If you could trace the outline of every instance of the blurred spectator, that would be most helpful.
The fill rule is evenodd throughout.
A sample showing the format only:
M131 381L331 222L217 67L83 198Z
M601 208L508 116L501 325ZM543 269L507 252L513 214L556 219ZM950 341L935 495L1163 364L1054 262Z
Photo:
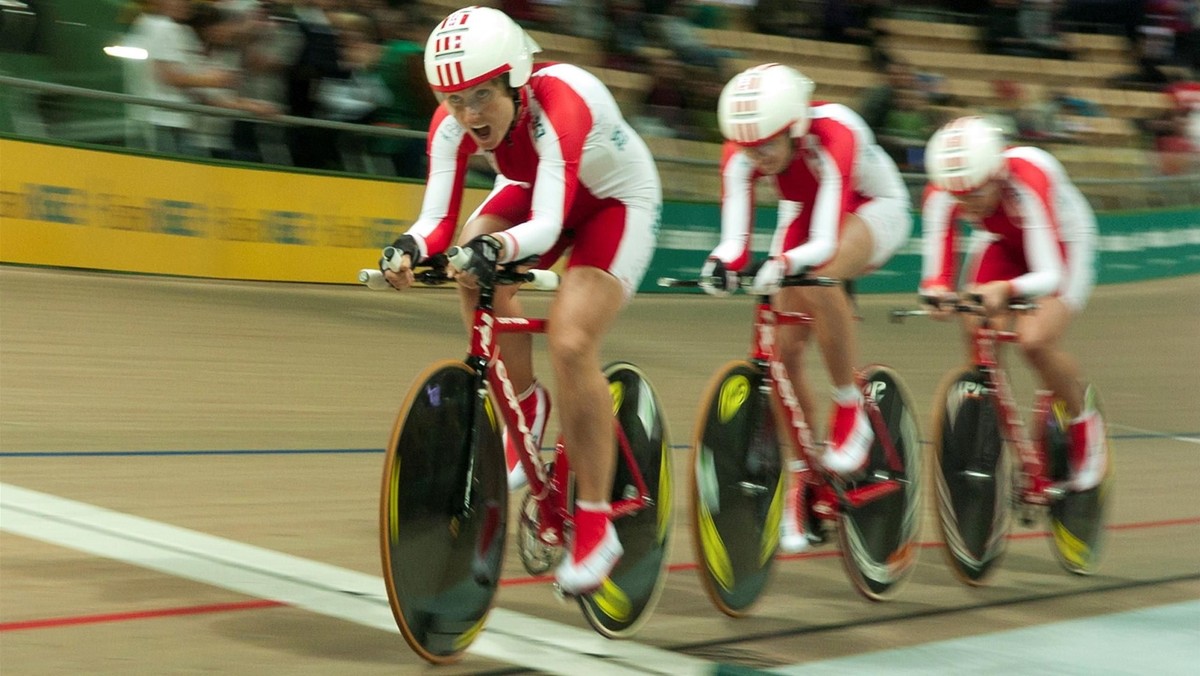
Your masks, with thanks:
M909 64L903 61L888 58L883 65L884 83L866 89L859 104L859 111L870 128L877 131L882 129L888 113L895 107L895 101L903 90L917 89L916 73Z
M287 72L287 89L288 111L293 116L316 118L320 104L318 99L319 83L326 78L349 78L349 72L343 67L336 33L330 22L328 14L336 9L340 0L294 0L297 27L301 36L299 49ZM337 146L338 134L332 130L314 127L298 126L289 128L288 145L294 163L303 168L336 169L339 165Z
M630 118L631 125L642 135L656 137L682 137L687 138L695 136L688 131L686 92L689 86L685 76L684 64L674 56L656 58L652 63L651 76L651 86L643 98L640 113Z
M876 135L877 141L904 171L919 171L923 169L923 153L925 144L932 133L946 121L960 115L964 104L945 90L945 78L935 73L918 73L907 62L884 56L882 60L885 77L884 82L865 91L858 107L864 120Z
M821 38L828 41L857 44L873 47L878 43L879 32L873 20L891 3L886 0L823 0L822 32Z
M692 23L689 18L692 8L693 0L676 0L669 5L667 13L657 17L657 29L667 47L677 54L684 63L718 70L723 59L737 58L738 52L713 47L706 43L699 31L699 27Z
M808 9L793 0L758 0L751 16L755 32L768 35L778 35L797 38L815 37L813 26L820 23L816 21Z
M991 116L1002 122L1002 126L1010 137L1026 142L1071 141L1080 129L1071 127L1061 116L1061 110L1053 95L1043 99L1031 92L1029 88L1011 80L995 80L993 86L1000 105L990 111Z
M195 90L202 88L232 88L238 84L238 75L234 71L202 64L201 44L194 31L186 23L191 19L192 11L190 0L150 0L145 11L134 22L126 39L127 45L147 50L147 58L143 60L125 60L126 89L133 95L166 102L196 103ZM190 135L197 118L193 113L148 106L129 106L127 110L129 143L133 146L156 151L190 154L199 153Z
M213 4L199 4L195 8L190 24L202 44L202 57L196 65L240 73L242 68L242 53L240 47L247 38L251 23L248 14L228 6L219 7ZM200 116L195 124L194 143L208 155L218 159L258 160L256 149L235 147L233 140L233 118L220 116ZM255 116L278 115L279 109L271 103L240 96L235 87L207 87L194 90L198 101L205 104L242 111Z
M1135 58L1137 63L1136 70L1130 73L1113 78L1113 86L1124 88L1158 90L1164 87L1173 80L1169 70L1173 55L1173 35L1169 29L1153 25L1144 25L1138 28L1133 44Z
M992 0L984 19L981 34L984 49L988 53L1027 57L1065 59L1074 56L1063 40L1055 20L1062 4L1062 0Z
M324 119L363 124L372 122L380 109L392 104L392 96L378 69L383 50L381 45L373 39L374 25L368 17L354 12L337 12L328 17L336 35L343 72L321 78L316 84L318 105L317 116Z
M604 67L624 70L645 71L650 63L645 51L652 45L645 28L649 19L637 0L612 0L609 4L607 33L603 40L604 57L603 62Z
M432 21L426 21L414 10L394 9L380 14L379 28L383 42L383 53L378 67L384 83L391 92L391 104L382 108L377 117L377 124L404 129L426 132L438 102L425 82L423 63L424 44ZM427 172L427 158L424 140L419 138L389 138L377 139L374 146L376 151L390 157L397 175L412 178L423 178Z
M924 148L930 136L941 126L943 119L926 101L918 88L905 88L897 90L890 109L886 113L883 123L876 133L877 142L895 160L901 171L922 171L924 166Z
M1200 110L1200 82L1175 82L1165 90L1172 102L1172 107L1155 118L1139 121L1139 127L1147 135L1158 160L1158 171L1164 175L1177 175L1193 173L1200 170Z
M300 48L301 36L288 9L279 3L270 3L263 0L222 0L217 5L247 13L248 25L241 41L243 84L239 92L242 96L271 103L281 111L288 109L286 85L286 74L290 64L294 62ZM280 125L240 119L233 122L232 134L235 151L254 156L257 160L289 166L293 162L286 143L286 128Z

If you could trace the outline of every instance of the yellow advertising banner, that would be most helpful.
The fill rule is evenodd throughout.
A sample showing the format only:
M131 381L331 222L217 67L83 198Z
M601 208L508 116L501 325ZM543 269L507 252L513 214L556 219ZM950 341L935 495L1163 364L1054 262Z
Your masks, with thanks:
M339 283L355 282L358 269L376 265L380 250L408 228L419 213L423 186L393 181L335 177L255 168L241 168L0 139L0 262L229 279ZM487 195L485 190L469 190L464 200L464 218Z

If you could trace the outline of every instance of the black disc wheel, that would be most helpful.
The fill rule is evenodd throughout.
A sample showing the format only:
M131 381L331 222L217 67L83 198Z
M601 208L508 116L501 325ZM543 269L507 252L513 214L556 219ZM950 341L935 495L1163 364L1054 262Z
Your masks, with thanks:
M936 506L948 560L957 576L966 583L973 585L984 584L1005 552L1011 520L1011 473L1009 455L1005 450L999 414L994 396L986 390L984 375L975 368L966 367L950 374L940 385L933 404L932 452Z
M632 364L617 362L606 367L618 435L626 440L646 489L645 506L635 513L614 518L613 523L625 553L610 575L595 592L578 597L578 601L590 625L602 635L612 638L630 637L652 613L665 582L673 524L673 476L667 429L660 401L643 372ZM611 500L614 504L620 500L635 497L639 492L635 476L620 447L622 441L618 439L616 472Z
M916 542L920 531L924 473L920 433L911 396L895 371L885 366L873 365L863 370L862 378L863 387L878 409L883 427L894 451L894 455L888 453L879 430L870 452L865 478L846 487L846 491L865 496L879 496L863 500L857 506L843 503L839 517L839 540L846 569L857 590L871 600L884 600L894 596L915 569L919 551Z
M385 583L393 613L404 638L421 657L436 664L456 661L482 630L499 584L506 530L507 488L498 416L479 377L463 362L445 361L432 366L417 378L401 409L386 452L381 499L381 549Z
M1104 477L1096 487L1082 491L1068 491L1051 503L1048 516L1052 550L1063 569L1078 575L1091 575L1098 568L1104 549L1107 519L1111 509L1110 501L1113 491L1112 456L1109 448L1108 466ZM1046 400L1037 408L1041 417L1035 428L1040 436L1038 441L1045 453L1051 480L1057 482L1068 480L1067 457L1070 419L1064 401L1051 399L1047 394ZM1101 410L1095 388L1089 385L1085 393L1086 407Z
M778 543L786 485L779 438L769 387L760 368L746 361L734 361L721 368L710 381L701 404L691 450L691 495L693 539L701 582L717 609L733 617L746 615L767 585Z

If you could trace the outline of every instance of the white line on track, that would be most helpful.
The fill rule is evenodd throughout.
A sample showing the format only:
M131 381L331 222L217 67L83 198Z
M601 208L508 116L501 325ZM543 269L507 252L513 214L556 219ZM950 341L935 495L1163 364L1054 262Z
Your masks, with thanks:
M387 600L382 578L353 571L7 484L0 482L0 530L222 588L393 633L399 634ZM544 672L558 674L710 674L715 665L704 660L629 641L610 641L591 631L498 608L492 611L486 629L469 650L472 654Z

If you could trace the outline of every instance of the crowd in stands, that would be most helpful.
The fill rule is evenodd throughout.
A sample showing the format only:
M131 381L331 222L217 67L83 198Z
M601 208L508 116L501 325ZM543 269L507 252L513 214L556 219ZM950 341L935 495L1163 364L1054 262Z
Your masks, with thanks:
M244 112L244 120L149 107L130 109L130 139L145 148L231 159L274 162L319 169L360 169L351 157L385 157L394 175L422 178L426 166L422 139L357 135L327 128L272 124L269 118L279 114L424 131L436 102L424 84L421 57L428 32L445 7L404 0L138 0L128 35L129 43L152 51L150 60L127 67L127 91L160 100L204 103ZM585 38L597 46L597 67L646 74L648 84L625 113L642 135L719 142L715 113L719 91L746 55L707 43L704 28L746 28L749 49L754 32L861 45L880 80L852 103L903 170L920 172L925 142L937 127L971 108L948 91L942 74L919 69L889 50L885 18L913 5L886 0L501 0L493 3L531 30ZM1162 173L1192 171L1200 139L1200 97L1189 83L1200 66L1200 0L926 0L920 6L953 13L953 20L976 26L980 53L1066 60L1078 58L1067 31L1106 31L1128 38L1131 69L1108 82L1111 87L1165 92L1175 104L1136 123L1147 147L1162 153ZM1068 143L1088 136L1091 120L1105 115L1100 105L1060 88L1034 87L1009 77L991 82L997 104L984 111L998 119L1016 142Z
M417 177L425 175L424 142L420 139L359 135L327 127L273 124L270 118L282 114L330 121L369 124L424 131L436 103L425 84L420 62L430 22L415 4L378 0L142 0L135 5L125 45L146 49L149 58L126 64L126 85L129 92L162 101L205 104L248 113L243 119L146 106L129 109L130 143L152 150L249 161L265 161L318 169L363 169L351 159L370 155L388 158L394 175Z

